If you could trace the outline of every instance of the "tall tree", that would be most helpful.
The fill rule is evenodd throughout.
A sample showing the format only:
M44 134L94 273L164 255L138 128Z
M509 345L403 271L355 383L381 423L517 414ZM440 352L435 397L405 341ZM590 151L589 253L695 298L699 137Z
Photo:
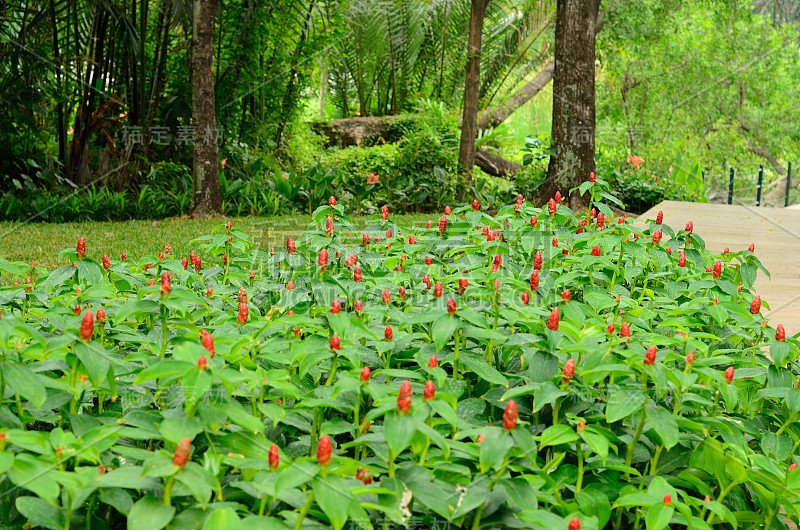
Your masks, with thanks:
M486 8L491 0L472 0L469 26L468 45L468 55L466 71L461 134L459 153L459 168L468 175L471 174L475 161L475 143L477 132L477 118L480 90L480 74L481 46L483 26Z
M600 0L558 0L556 14L553 93L552 128L551 136L552 148L547 177L539 192L538 201L550 198L558 191L564 195L584 181L595 168L595 43L597 19ZM583 206L583 200L577 190L569 198L571 207L576 210Z
M193 11L191 59L192 93L192 122L196 131L193 153L193 197L190 216L202 217L221 212L221 200L219 174L218 132L216 119L214 85L212 69L213 57L213 26L218 0L193 0Z

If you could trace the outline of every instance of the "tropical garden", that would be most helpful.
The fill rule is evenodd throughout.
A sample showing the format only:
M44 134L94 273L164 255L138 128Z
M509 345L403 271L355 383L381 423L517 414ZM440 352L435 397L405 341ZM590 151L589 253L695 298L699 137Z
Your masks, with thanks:
M755 280L770 274L759 258L759 241L712 250L691 223L672 227L657 207L648 218L636 216L667 200L722 202L727 198L731 167L737 172L734 202L751 205L762 177L763 205L778 206L799 201L790 165L800 155L800 3L790 0L431 0L178 1L20 0L0 5L0 229L0 525L4 528L90 529L543 528L553 529L794 528L800 523L800 335L769 319Z

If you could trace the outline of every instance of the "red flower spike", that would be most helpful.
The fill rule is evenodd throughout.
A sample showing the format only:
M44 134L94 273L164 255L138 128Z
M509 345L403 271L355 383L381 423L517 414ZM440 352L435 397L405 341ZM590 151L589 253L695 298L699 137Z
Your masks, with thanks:
M171 281L170 276L168 271L163 271L162 275L161 286L161 293L162 297L166 297L170 293L171 289Z
M444 235L446 233L448 221L446 216L442 216L442 217L438 223L438 227L440 234Z
M269 465L272 470L276 470L279 465L279 452L277 444L273 442L270 448L268 455L268 459Z
M340 313L341 309L341 301L337 299L335 299L332 304L330 311L332 314L336 314Z
M90 340L93 333L94 327L94 317L92 311L87 311L84 315L81 323L80 330L80 335L82 339L87 341ZM77 314L81 313L80 312L80 306L76 306Z
M754 243L751 243L749 247L748 248L749 252L754 252Z
M212 287L208 287L207 292L207 298L211 298L213 294L213 289Z
M321 467L325 468L329 465L331 457L331 441L328 435L323 435L318 442L316 455L318 463Z
M728 255L730 251L728 247L726 247L723 252L723 255L727 256Z
M647 365L653 365L655 361L656 357L656 346L652 346L647 349L645 356L644 363Z
M212 359L215 355L215 350L213 338L211 334L206 331L202 336L201 342L203 346Z
M571 294L569 289L567 289L560 293L560 295L565 302L566 302L570 301L571 297Z
M385 289L382 296L382 300L384 304L389 304L390 302L391 297L389 289Z
M110 261L107 255L104 254L102 258L102 265L104 269L108 270L110 267Z
M199 272L202 268L202 261L200 257L198 255L195 260L195 268L196 272ZM148 265L150 264L146 265L146 268L150 266Z
M693 364L693 363L695 360L695 356L694 352L690 352L686 357L686 363L689 365Z
M530 284L531 290L535 292L538 288L539 284L539 273L535 270L531 273Z
M559 313L558 308L554 308L549 316L547 324L547 328L554 331L558 330L560 317Z
M795 463L791 463L789 467L789 472L790 472L794 471L797 467L797 464Z
M479 202L476 198L472 203L472 207L473 211L478 211L480 208Z
M718 260L714 263L713 268L713 277L716 279L720 278L722 270L722 265L720 260Z
M239 310L237 316L237 322L240 324L244 324L248 319L249 310L246 303L239 303Z
M581 523L579 518L575 517L573 518L572 518L568 524L568 530L580 530L581 528Z
M530 219L530 224L532 228L535 228L537 226L538 222L538 220L536 216L532 216Z
M354 308L357 314L359 314L362 310L363 312L363 303L359 300L355 302Z
M197 365L198 369L202 371L203 371L207 369L207 360L204 354L199 359Z
M552 241L552 245L553 247L557 247L558 245L558 241L557 237L553 237Z
M550 215L554 215L556 211L556 203L554 199L550 199L548 202L548 208Z
M354 268L353 275L353 280L356 282L361 282L363 278L361 268L357 266Z
M571 358L566 361L563 371L562 384L568 384L574 376L575 368L576 364L574 359Z
M337 202L334 196L332 196L329 199L328 204L331 208L332 207L337 205Z
M428 367L431 368L436 368L438 365L438 361L436 355L432 355L430 359L429 358Z
M663 221L663 211L659 211L656 218L656 224L661 225Z
M534 269L537 270L541 270L543 260L542 255L540 251L537 251L534 257Z
M127 256L125 252L124 251L121 255L121 259L122 261L126 261L127 260Z
M679 267L686 267L686 260L685 253L682 249L679 256L678 263Z
M176 448L173 458L173 464L182 468L185 466L188 461L191 448L191 439L187 437L183 438Z
M486 435L484 434L480 434L477 439L476 442L478 443L482 443L484 440Z
M435 385L432 380L428 380L424 386L423 397L424 401L428 401L433 400L436 392Z
M289 290L293 290L295 287L294 283L291 280L287 282L286 289Z
M385 328L384 334L385 338L387 341L391 341L393 337L393 331L391 325L387 325Z
M388 207L387 205L383 205L381 209L381 219L383 220L387 220L388 216Z
M428 256L425 261L425 262L427 266L431 266L432 264L432 257Z
M555 202L559 204L562 202L562 197L560 191L556 191L554 198Z
M653 232L652 242L653 240L653 245L656 246L658 245L663 236L663 232L661 230L657 230Z
M576 429L578 432L582 432L584 431L586 427L586 423L585 420L581 419L578 424L577 423Z
M686 225L684 230L687 232L687 235L691 235L693 231L693 225L692 221L688 221Z
M370 378L371 374L371 370L368 366L364 366L361 371L360 374L360 381L364 382L368 382Z
M530 301L530 296L528 292L526 291L524 291L521 296L521 299L524 305L529 305Z
M454 313L457 311L457 307L455 299L451 297L448 301L447 304L447 309L448 313Z
M706 495L703 502L707 503L710 502L711 502L710 496L708 495Z
M751 303L750 308L750 313L754 315L759 313L761 308L761 299L760 295L756 295Z
M96 314L96 318L97 322L102 324L106 319L106 315L103 309L104 308L99 308Z
M294 240L290 237L288 237L286 243L286 247L287 251L289 254L293 254L296 252L296 248Z
M601 254L601 250L599 246L595 246L592 248L591 255L594 256L600 256Z
M502 419L504 429L510 431L514 429L516 425L518 416L517 408L514 400L509 400L505 408Z
M443 288L441 282L436 282L436 283L434 287L434 295L436 298L440 298L442 296L443 292Z
M331 336L330 343L330 349L333 350L340 350L340 339L338 335L335 334Z
M604 214L601 212L597 214L596 223L597 228L602 229L604 225L604 221L605 219Z
M595 173L593 172L591 172L589 176L589 180L591 183L595 183L596 179Z
M86 251L86 245L85 240L82 236L78 241L76 246L76 250L77 256L79 259L83 259L84 256Z
M613 322L611 323L609 323L607 327L607 331L610 335L614 333L615 329Z
M406 380L401 385L397 400L398 408L401 413L405 413L409 412L412 400L412 396L411 383Z
M155 286L155 279L150 279L148 283L148 286Z
M184 270L187 270L188 268L188 260L185 256L181 261L181 265L183 266Z
M779 323L776 330L775 339L780 342L784 342L785 340L785 330L783 325Z
M735 371L733 366L726 368L725 375L725 377L726 383L730 384L733 380Z
M460 278L458 284L459 282L459 288L460 294L462 294L463 295L465 291L469 284L467 279L465 278Z
M666 493L663 498L663 505L666 507L670 506L672 503L672 498L670 493Z
M328 263L328 254L327 250L323 248L323 249L320 250L318 257L318 265L321 267L326 267Z

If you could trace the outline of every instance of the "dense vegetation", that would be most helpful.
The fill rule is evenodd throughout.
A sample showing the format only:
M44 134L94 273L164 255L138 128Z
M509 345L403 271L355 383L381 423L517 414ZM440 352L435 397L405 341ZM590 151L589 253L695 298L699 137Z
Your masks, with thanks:
M507 182L478 173L471 190L458 175L459 108L463 100L469 1L419 2L352 0L278 1L263 9L236 0L219 3L214 30L214 74L218 131L198 131L197 141L219 141L224 214L235 215L304 212L330 193L354 195L350 206L373 214L381 203L415 211L433 211L454 198L479 196L483 204L496 209L519 193L530 194L539 186L550 152L543 151L536 167L523 169L522 179ZM191 10L179 2L94 2L57 0L6 5L0 12L0 218L50 220L156 218L185 214L191 202ZM798 37L798 5L790 0L687 1L627 0L602 4L597 42L597 172L626 189L625 208L639 212L663 198L715 199L724 191L729 166L739 169L737 198L751 201L757 165L764 164L768 183L786 172L787 162L798 159ZM510 100L552 60L555 1L493 0L486 5L481 60L480 110L486 111ZM478 148L523 163L531 139L547 144L551 126L548 87L499 125L479 132ZM330 148L309 126L310 121L384 115L401 116L389 140L367 141L362 147ZM643 158L650 173L675 187L640 189L625 179L630 155ZM45 207L68 196L57 212ZM369 184L372 173L380 177L379 184Z
M362 232L351 225L347 212L333 197L313 212L307 232L272 252L254 250L246 234L228 224L197 240L190 256L173 255L170 245L157 256L109 257L83 238L61 254L67 264L50 271L36 264L1 262L0 269L19 278L21 284L2 288L0 443L0 520L17 526L117 528L127 516L128 528L282 528L453 524L457 527L645 528L734 526L775 528L800 519L795 443L799 436L800 392L796 389L798 342L762 319L760 297L751 289L760 265L753 247L710 254L690 224L677 231L657 220L640 229L603 206L578 216L554 198L542 208L520 198L491 217L480 204L445 210L438 223L424 227L397 227L387 207ZM607 181L583 184L594 200L604 196Z

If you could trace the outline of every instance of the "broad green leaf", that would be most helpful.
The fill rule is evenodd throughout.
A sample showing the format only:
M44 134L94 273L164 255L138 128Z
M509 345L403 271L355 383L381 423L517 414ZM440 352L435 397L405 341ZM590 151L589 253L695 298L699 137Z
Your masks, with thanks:
M127 519L127 526L128 530L159 530L166 527L172 519L175 513L175 508L164 504L161 499L151 496L145 496L134 504Z
M548 427L541 435L539 442L540 448L574 442L574 441L578 440L578 436L573 428L567 425L561 424Z

